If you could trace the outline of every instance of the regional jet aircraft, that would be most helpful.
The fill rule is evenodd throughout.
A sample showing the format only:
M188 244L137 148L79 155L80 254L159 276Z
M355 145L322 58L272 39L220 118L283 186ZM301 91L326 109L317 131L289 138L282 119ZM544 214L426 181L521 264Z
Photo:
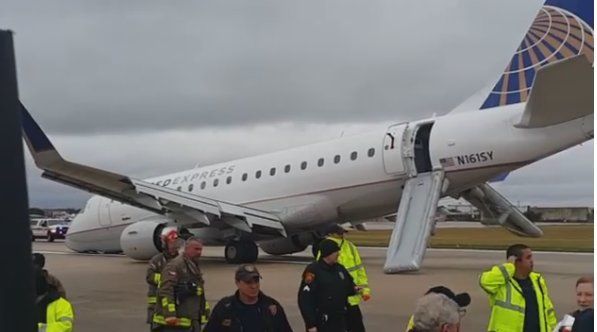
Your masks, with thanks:
M121 251L135 259L148 259L160 249L159 236L166 226L184 228L205 240L206 244L226 244L225 257L228 262L251 262L257 259L258 246L268 254L279 255L301 251L321 237L321 232L328 224L349 222L356 225L366 220L397 212L384 270L389 273L419 269L433 228L439 198L446 196L466 199L483 212L483 224L498 224L519 235L541 236L542 232L489 184L512 171L593 138L593 1L548 0L541 9L507 67L491 91L476 105L458 108L442 116L391 125L385 130L320 143L145 179L140 179L71 162L63 159L26 109L22 107L24 136L37 166L43 170L43 177L97 194L88 201L84 209L74 220L67 236L66 245L74 251Z

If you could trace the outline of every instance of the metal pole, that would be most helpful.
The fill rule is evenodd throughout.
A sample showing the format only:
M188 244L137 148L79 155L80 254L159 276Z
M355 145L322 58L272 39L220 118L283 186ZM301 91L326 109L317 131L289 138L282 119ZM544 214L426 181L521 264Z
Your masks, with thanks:
M16 71L12 31L0 30L0 152L2 156L0 164L0 203L3 215L0 222L4 236L0 242L0 252L2 256L3 267L0 273L0 331L37 331L34 320L34 285L32 272L31 249L31 239L28 216L28 203L21 133L21 119L16 77Z

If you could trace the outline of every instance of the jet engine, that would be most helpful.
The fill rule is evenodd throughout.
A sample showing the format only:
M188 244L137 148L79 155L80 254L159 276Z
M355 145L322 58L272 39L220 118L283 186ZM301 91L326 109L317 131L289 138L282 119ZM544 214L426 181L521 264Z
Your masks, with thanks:
M121 235L120 242L123 253L128 256L136 260L147 260L159 253L162 247L161 242L161 235L170 229L165 223L160 223L149 221L141 221L130 225L124 229Z
M280 255L289 254L302 251L306 249L306 247L314 242L314 237L312 233L300 233L292 236L288 238L282 238L270 240L263 241L259 242L260 248L265 252L272 255Z

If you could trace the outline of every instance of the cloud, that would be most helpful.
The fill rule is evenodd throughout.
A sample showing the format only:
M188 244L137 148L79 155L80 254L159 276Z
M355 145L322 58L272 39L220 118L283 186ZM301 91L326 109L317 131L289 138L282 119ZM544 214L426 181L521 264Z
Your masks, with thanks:
M0 13L0 21L15 31L21 98L53 134L121 133L278 122L327 123L417 119L434 113L443 114L482 86L497 79L539 8L541 2L508 0L494 2L433 0L429 1L304 1L179 1L175 4L153 1L134 2L58 0L27 2L11 0Z
M72 0L34 1L4 0L0 21L15 33L20 97L67 158L141 178L206 164L271 151L331 138L344 132L372 130L383 123L418 119L445 113L484 86L494 84L543 1L504 0L491 2L471 0L387 1L379 0L283 1L277 0L231 1L162 1ZM591 205L593 185L584 180L592 178L592 142L517 171L498 187L511 199L526 202ZM33 206L81 206L87 197L83 192L41 179L27 155L29 195Z

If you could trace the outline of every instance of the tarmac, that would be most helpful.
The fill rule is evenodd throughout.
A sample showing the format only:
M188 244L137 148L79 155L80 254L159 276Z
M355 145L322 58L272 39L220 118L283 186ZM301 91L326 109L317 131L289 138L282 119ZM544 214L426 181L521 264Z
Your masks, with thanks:
M368 331L404 331L417 298L432 286L444 285L456 292L469 292L472 301L462 322L461 331L485 331L490 311L486 295L478 285L479 273L505 260L503 251L428 249L421 272L396 275L383 275L382 268L385 258L385 248L361 248L360 252L369 276L369 283L372 288L372 299L361 306ZM60 242L49 243L39 240L33 243L33 251L46 254L46 268L61 280L75 309L75 331L92 332L147 331L146 318L146 296L147 286L145 282L146 263L136 261L121 255L83 254L73 253ZM277 299L284 308L294 331L305 331L297 304L297 293L302 271L311 260L309 247L305 252L287 256L271 256L261 252L257 266L263 276L261 287L265 293ZM535 252L535 270L546 278L550 294L555 306L558 318L575 309L575 281L581 275L593 273L594 254L590 253L565 253ZM207 299L213 306L220 298L232 294L235 289L233 274L236 266L224 263L223 247L206 247L204 251L201 267L205 278Z

